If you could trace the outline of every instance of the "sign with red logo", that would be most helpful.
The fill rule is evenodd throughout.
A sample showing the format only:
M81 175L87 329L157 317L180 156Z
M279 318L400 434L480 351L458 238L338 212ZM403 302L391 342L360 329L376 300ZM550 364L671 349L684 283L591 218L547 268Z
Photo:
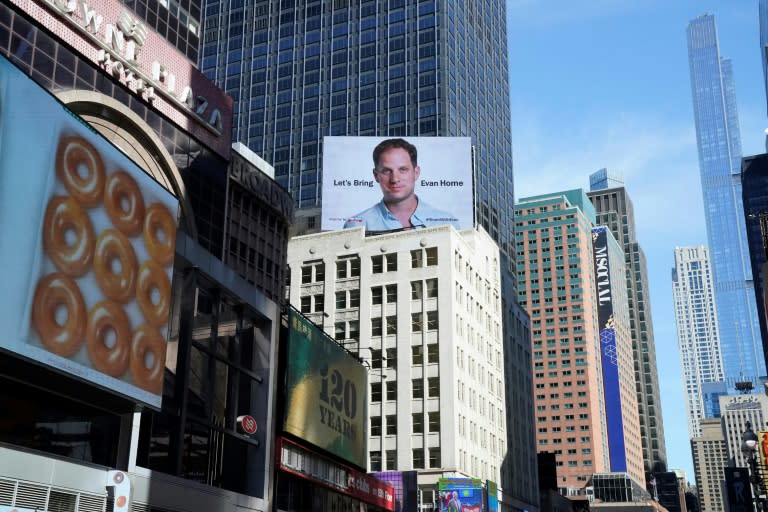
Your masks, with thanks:
M248 415L242 415L237 418L237 422L240 427L245 434L250 435L256 433L257 429L257 422L252 416Z

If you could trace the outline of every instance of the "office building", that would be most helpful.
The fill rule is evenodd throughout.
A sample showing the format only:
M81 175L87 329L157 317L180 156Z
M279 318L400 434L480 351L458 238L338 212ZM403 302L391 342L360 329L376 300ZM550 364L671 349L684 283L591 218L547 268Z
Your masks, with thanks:
M6 419L0 427L0 502L3 508L25 510L178 510L269 510L274 462L274 393L278 383L275 369L288 234L294 203L269 175L269 168L246 151L233 148L231 137L232 100L199 72L169 27L150 23L129 4L112 0L96 0L85 3L14 0L0 4L0 211L0 259L3 276L0 318L8 333L0 342L0 406ZM24 310L33 290L51 288L54 282L70 291L65 325L73 327L70 345L52 344L46 317ZM69 218L85 245L81 257L67 263L45 240L70 230L44 230L46 205L58 204L61 197L77 215ZM111 255L87 250L97 231L100 241L111 237ZM179 12L180 3L165 2L151 9ZM97 332L95 315L101 311L106 319ZM78 177L94 187L78 186L73 167Z
M763 355L752 280L742 202L741 163L742 156L732 63L720 55L716 24L713 15L703 15L689 22L687 33L692 97L696 129L700 172L708 240L717 309L724 378L729 393L736 393L736 382L751 381L755 389L761 389L760 378L766 374L766 364Z
M743 193L742 198L752 274L754 294L757 307L762 342L762 354L758 356L768 361L768 310L768 296L766 288L768 273L768 215L768 154L760 154L749 157L745 157L742 162L742 173ZM761 8L765 4L761 1Z
M556 455L557 480L562 495L582 494L591 474L610 471L609 446L604 395L595 278L593 259L592 229L595 221L594 209L582 189L520 199L515 206L519 304L526 309L531 318L537 446L539 452L550 451Z
M626 268L626 282L635 373L635 380L645 472L647 477L652 472L667 471L666 452L659 383L656 360L655 342L651 310L647 265L645 254L637 238L633 205L620 176L602 169L590 175L590 190L587 194L595 208L597 224L607 226L623 249Z
M724 510L724 470L728 464L728 448L724 438L721 418L705 418L700 421L701 435L691 439L691 444L696 484L701 512L715 512Z
M294 237L289 243L290 299L304 314L369 366L368 471L417 471L421 503L438 503L437 480L442 477L470 477L499 484L502 506L511 510L534 509L537 502L536 461L533 431L525 447L517 446L518 461L513 472L502 473L502 465L510 454L506 407L508 403L528 405L513 411L518 416L533 415L530 400L521 396L531 392L518 373L505 371L504 351L522 351L523 347L507 346L501 327L501 258L497 245L482 228L458 231L449 225L365 237L363 227ZM510 495L509 489L525 489L528 495ZM516 395L506 396L507 390L515 390Z
M764 394L738 394L721 396L720 403L723 432L729 455L729 460L733 462L736 467L749 467L741 448L744 433L747 429L746 423L749 422L755 432L766 431L766 420L768 420L768 397ZM758 450L758 460L761 455Z
M325 135L420 136L470 136L474 147L476 218L507 256L512 252L512 206L508 201L513 195L511 129L507 62L505 3L499 0L465 2L412 2L384 0L347 1L323 0L288 2L258 1L248 4L235 0L208 0L204 11L204 32L200 69L235 99L234 136L275 166L276 180L290 191L297 203L296 234L320 230L322 140ZM369 177L372 164L361 164L361 176Z
M723 383L723 366L720 348L720 332L718 328L713 276L707 246L700 245L691 247L676 247L674 252L675 264L672 270L673 297L679 353L681 361L689 436L693 438L701 436L700 421L715 414L707 414L708 410L713 412L720 409L705 400L705 385ZM717 394L713 392L709 402L718 400Z

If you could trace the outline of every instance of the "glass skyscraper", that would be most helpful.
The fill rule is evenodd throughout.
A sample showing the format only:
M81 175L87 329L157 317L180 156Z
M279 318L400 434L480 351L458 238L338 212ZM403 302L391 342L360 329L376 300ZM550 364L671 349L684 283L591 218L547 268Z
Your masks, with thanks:
M735 382L751 381L757 390L760 377L766 373L754 295L742 201L742 188L740 175L742 155L731 60L720 57L716 25L713 15L703 15L689 22L687 33L691 84L697 140L701 181L710 255L712 263L725 382L729 391L735 392Z
M489 0L467 2L386 0L271 0L207 0L205 4L201 70L236 100L233 136L274 166L276 180L290 191L299 206L296 232L317 232L322 174L322 140L325 135L422 136L469 136L474 146L476 218L508 256L514 254L512 231L513 192L511 130L507 61L505 1Z

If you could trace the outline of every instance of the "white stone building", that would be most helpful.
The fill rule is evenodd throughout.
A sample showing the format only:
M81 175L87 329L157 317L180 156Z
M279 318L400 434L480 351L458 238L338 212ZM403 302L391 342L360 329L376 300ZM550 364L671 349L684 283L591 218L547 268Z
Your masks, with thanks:
M433 483L441 476L471 477L500 483L500 470L506 451L504 364L501 313L501 289L498 247L483 229L458 231L449 225L366 237L362 228L314 234L294 238L289 242L290 303L369 365L369 471L420 470L419 487Z

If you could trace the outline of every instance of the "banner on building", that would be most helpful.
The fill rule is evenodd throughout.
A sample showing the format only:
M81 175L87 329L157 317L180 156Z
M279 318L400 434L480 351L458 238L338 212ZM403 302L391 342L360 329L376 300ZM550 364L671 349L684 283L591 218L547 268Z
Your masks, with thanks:
M360 467L367 468L367 370L360 362L303 316L294 310L289 310L289 330L287 348L285 386L286 401L284 423L284 430Z

